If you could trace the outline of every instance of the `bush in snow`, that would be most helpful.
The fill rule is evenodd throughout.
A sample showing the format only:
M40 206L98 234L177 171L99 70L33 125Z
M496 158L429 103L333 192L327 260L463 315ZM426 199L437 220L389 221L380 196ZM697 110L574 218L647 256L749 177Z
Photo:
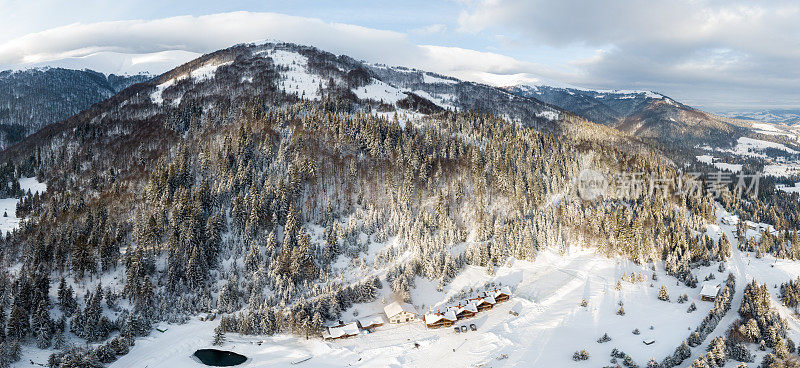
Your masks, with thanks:
M729 358L739 362L753 362L754 358L749 349L744 343L736 343L729 346Z
M678 346L673 354L664 358L664 359L660 365L661 368L669 368L679 366L683 361L691 356L691 350L686 341L685 341L680 345Z
M620 307L616 313L617 315L624 316L625 314L624 308L621 305Z
M575 361L584 361L589 359L589 353L584 349L585 350L576 351L573 355L572 359Z
M659 290L658 299L664 301L669 301L669 296L668 291L665 286L662 285Z
M631 356L626 354L624 358L623 359L623 364L625 367L634 368L638 368L639 366L632 360Z
M0 367L8 367L12 363L16 362L20 359L21 349L20 344L16 340L6 339L0 345Z
M588 301L586 299L582 299L581 303L580 304L581 307L587 307L588 305Z
M727 340L723 337L715 337L710 343L707 349L707 361L712 362L717 366L724 366L724 365L728 358L729 350Z
M225 333L221 325L220 325L215 328L214 333L214 339L212 343L214 345L219 346L223 344L225 340Z
M50 355L48 362L48 367L69 368L103 368L103 364L98 357L95 350L88 350L75 347Z
M690 313L696 311L697 308L694 302L693 301L687 310L687 313Z
M633 368L638 368L638 365L631 359L630 355L626 354L618 349L614 348L611 353L612 358L611 362L616 363L618 358L622 360L622 365L626 367ZM615 366L619 366L618 364Z
M632 331L632 332L634 335L638 335L640 334L640 330L637 328Z
M609 334L605 333L604 334L601 338L597 339L597 342L599 343L603 343L613 340L607 335Z

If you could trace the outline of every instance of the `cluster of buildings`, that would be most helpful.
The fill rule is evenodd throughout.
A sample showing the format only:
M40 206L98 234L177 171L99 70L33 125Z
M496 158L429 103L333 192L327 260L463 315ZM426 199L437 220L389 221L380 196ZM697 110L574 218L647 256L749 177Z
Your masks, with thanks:
M428 328L435 328L451 326L458 320L474 317L477 313L491 309L494 305L508 300L512 294L507 286L483 291L479 296L460 301L437 311L428 313L423 316L423 320ZM372 332L374 328L382 326L387 321L392 324L398 324L412 322L418 320L420 316L415 307L407 303L395 302L384 306L384 313L363 318L347 323L341 321L326 328L323 338L327 340L347 338L358 335L363 331Z
M346 338L358 335L364 331L370 332L384 324L387 319L389 323L396 324L403 323L412 321L416 319L417 313L416 309L411 305L407 303L394 302L384 307L384 315L379 314L359 319L355 321L347 323L340 321L333 325L328 326L323 334L323 339L337 339Z
M457 304L448 306L435 312L428 313L423 317L427 328L439 328L452 326L456 321L473 317L479 312L485 311L493 308L495 304L507 301L510 297L511 293L507 287L503 287L485 291L476 297L457 302Z

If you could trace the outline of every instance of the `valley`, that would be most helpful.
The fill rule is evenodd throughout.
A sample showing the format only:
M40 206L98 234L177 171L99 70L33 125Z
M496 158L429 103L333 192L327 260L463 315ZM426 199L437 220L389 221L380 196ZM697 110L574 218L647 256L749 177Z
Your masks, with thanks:
M0 300L0 367L103 368L202 367L218 363L241 367L688 367L800 367L800 151L800 132L787 111L715 114L650 89L589 89L568 84L535 82L525 71L534 66L477 50L441 66L435 59L455 50L429 45L405 48L436 71L383 63L380 57L395 51L354 48L354 56L304 43L269 41L227 42L240 29L234 26L199 53L194 44L177 42L168 50L101 47L61 54L30 56L12 70L0 72ZM350 32L364 29L340 24L313 23ZM489 63L488 71L475 71L471 57ZM475 75L513 83L483 84ZM198 22L189 15L169 22ZM247 13L231 13L227 19L247 18ZM100 71L60 66L97 66ZM130 21L113 21L122 30ZM152 44L153 35L136 42ZM75 23L62 31L85 27Z

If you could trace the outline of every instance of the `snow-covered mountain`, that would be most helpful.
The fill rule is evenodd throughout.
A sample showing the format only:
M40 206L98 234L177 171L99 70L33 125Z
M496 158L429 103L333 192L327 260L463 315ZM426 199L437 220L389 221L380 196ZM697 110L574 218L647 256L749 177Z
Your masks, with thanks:
M158 52L146 53L127 53L107 51L91 53L87 55L66 57L45 61L33 62L6 67L0 66L0 69L22 70L42 68L58 68L80 70L88 69L108 75L128 76L139 75L159 75L180 65L197 58L203 54L181 50L167 50Z
M730 143L744 133L743 129L714 115L685 105L667 96L649 91L609 90L594 90L571 87L561 87L520 85L507 88L510 92L521 96L532 97L584 117L592 121L610 126L639 137L652 138L671 144L677 143L690 146L712 142L716 144Z
M214 78L223 79L232 73L240 76L236 94L250 94L263 87L256 78L267 70L275 70L280 77L278 88L285 93L303 99L317 101L327 97L335 97L367 102L377 111L398 110L426 114L447 110L473 110L494 113L528 125L552 125L557 121L562 111L532 98L520 97L495 87L455 79L419 70L375 64L368 64L343 55L337 56L314 48L289 44L268 44L263 46L245 45L230 49L226 52L206 55L171 71L154 80L156 87L151 99L160 104L167 103L179 107L184 95L192 89L193 84ZM265 57L272 62L270 68L263 65ZM236 58L253 60L251 64L240 62Z
M709 186L685 174L661 145L590 121L535 98L417 70L371 64L296 44L239 45L204 55L142 83L135 84L58 123L48 125L0 153L0 180L17 196L27 187L44 191L6 200L6 208L15 208L6 237L0 237L0 298L1 362L22 362L60 367L197 367L194 350L216 346L247 356L241 367L300 364L312 367L337 366L602 366L613 360L629 366L678 367L693 361L782 360L800 328L783 325L793 317L771 289L748 283L753 276L776 285L797 274L800 249L789 233L800 226L800 201L770 187L746 201L732 200L736 192L726 185L712 187L724 200L716 202ZM648 109L671 109L675 101L644 95ZM608 181L607 191L586 193L582 184ZM389 323L390 305L401 305L402 323ZM692 181L698 191L673 191L672 184ZM455 324L441 329L427 323L444 317ZM748 326L741 336L727 334L733 324ZM653 174L642 185L634 182L642 173ZM738 351L726 358L727 345Z
M42 68L16 71L0 71L0 150L15 143L45 126L65 119L113 95L134 83L146 81L149 77L144 75L122 76L111 74L107 75L89 70L76 70L57 68Z
M731 111L721 112L720 115L732 118L762 122L773 123L779 123L793 125L800 123L800 109L766 109L768 110L748 111Z

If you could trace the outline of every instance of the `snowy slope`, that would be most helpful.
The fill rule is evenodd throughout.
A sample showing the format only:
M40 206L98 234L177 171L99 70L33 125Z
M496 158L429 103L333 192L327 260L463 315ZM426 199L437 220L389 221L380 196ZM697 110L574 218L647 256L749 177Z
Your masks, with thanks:
M488 282L511 287L513 295L512 299L455 326L475 324L479 331L456 334L451 328L427 329L420 321L397 325L384 325L373 332L342 340L326 341L283 335L269 337L229 334L222 348L250 357L241 367L283 366L310 357L299 366L312 367L351 366L364 367L498 366L507 367L539 367L602 366L608 362L612 348L616 348L628 354L642 367L653 357L657 362L673 351L699 323L714 303L699 300L699 289L674 284L675 279L666 275L659 264L656 269L657 280L652 280L650 268L634 264L624 258L605 258L591 251L574 248L563 254L550 250L542 252L534 262L510 260L491 275L482 267L468 266L440 293L434 283L420 279L412 295L416 308L422 312L441 306L450 298L471 290L478 290ZM210 343L217 323L193 319L185 325L159 325L166 333L157 332L137 342L130 353L111 365L118 368L139 367L202 367L191 355L196 349L213 347ZM753 279L772 285L800 276L800 262L763 257L739 251L734 244L732 255L723 272L719 272L716 264L693 271L700 277L711 274L721 283L730 271L737 279L733 307L707 339L722 335L738 316L736 312L746 283ZM800 339L800 322L789 310L779 305L773 290L773 304L789 322L789 336L795 340ZM723 232L735 242L734 227L718 223L707 226L708 235L717 240ZM586 348L591 358L583 364L571 361L572 352ZM381 303L369 303L346 312L344 318L354 310L379 312ZM657 300L658 289L662 285L668 288L671 302ZM690 362L706 352L704 344L693 349ZM602 344L594 341L607 332L613 340ZM626 312L623 317L616 314L621 301ZM687 294L688 302L678 304L677 297ZM692 314L686 311L691 302L698 306ZM656 340L651 346L642 343L647 339ZM719 209L718 218L729 214ZM579 305L584 298L588 302L586 307ZM639 336L632 333L633 329L640 330Z
M496 366L520 367L539 366L572 366L571 354L576 350L587 349L591 355L589 365L598 366L608 361L612 347L629 354L641 365L654 358L658 361L673 351L702 319L714 303L699 301L699 290L672 284L674 280L658 270L659 281L649 280L650 270L623 259L608 259L585 250L575 250L563 255L550 251L542 253L535 262L511 261L490 277L482 268L469 267L458 276L444 292L435 292L435 285L419 284L413 294L414 300L432 307L463 289L476 288L490 281L512 286L514 298L457 325L475 323L479 331L456 334L449 328L433 330L425 328L422 322L379 327L374 333L331 342L287 336L261 337L230 335L223 347L252 358L241 367L259 367L265 364L285 364L306 357L313 357L302 366L319 367L350 365L362 367ZM131 352L110 367L200 367L191 357L194 350L209 347L215 322L193 321L186 325L160 326L169 329L165 334L155 333L134 347ZM782 282L800 272L800 262L777 261L778 273L768 267L773 261L768 258L758 259L735 251L729 270L719 273L714 266L697 271L698 276L714 273L719 281L730 271L739 278L734 306L738 305L745 282L753 277L769 283ZM621 290L615 290L616 281L632 273L645 275L646 281L633 282L621 281ZM668 287L672 302L666 302L656 299L660 285ZM732 311L720 324L714 334L722 334L736 315ZM607 332L613 341L603 344L594 341ZM619 300L624 302L625 316L616 315ZM678 303L674 300L683 293L688 294L688 303ZM699 310L687 314L686 309L694 301ZM696 356L704 352L704 345L693 349ZM641 342L646 339L655 339L655 343L648 346ZM579 305L584 297L588 302L587 308ZM634 335L631 331L638 328L642 334ZM730 237L731 228L722 226ZM793 330L790 335L796 336L800 331ZM508 314L513 309L519 316Z
M0 226L0 234L5 234L10 231L19 227L21 218L16 217L16 206L19 201L19 198L4 198L0 200ZM26 192L29 190L32 194L45 192L47 188L46 184L37 181L36 178L20 178L19 181L21 189Z

